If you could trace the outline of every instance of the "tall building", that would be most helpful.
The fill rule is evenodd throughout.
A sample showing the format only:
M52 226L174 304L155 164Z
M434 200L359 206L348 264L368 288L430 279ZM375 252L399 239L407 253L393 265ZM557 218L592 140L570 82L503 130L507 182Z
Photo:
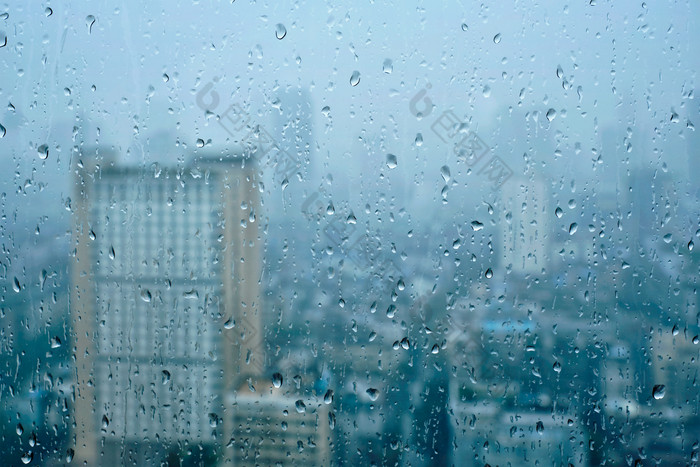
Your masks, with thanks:
M168 168L153 164L150 168L117 166L114 156L95 150L80 154L75 169L74 221L71 310L76 368L73 441L76 459L94 465L155 463L187 445L198 444L213 449L221 439L230 437L231 424L223 423L225 398L247 378L259 376L264 363L260 309L261 252L257 218L260 214L259 190L252 158L241 155L198 159L186 168Z
M231 412L234 428L232 440L233 450L232 466L256 466L269 465L294 466L298 465L327 466L331 464L329 406L316 397L305 400L282 393L281 389L271 388L266 391L252 393L246 387L231 397Z

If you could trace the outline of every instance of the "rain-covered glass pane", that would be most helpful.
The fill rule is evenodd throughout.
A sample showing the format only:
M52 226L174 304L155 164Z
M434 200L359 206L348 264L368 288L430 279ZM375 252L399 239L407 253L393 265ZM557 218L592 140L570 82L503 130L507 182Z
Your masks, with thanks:
M395 2L155 1L37 3L14 0L0 5L0 150L5 162L0 181L0 465L175 466L536 466L683 466L700 464L700 248L700 123L699 82L700 4L696 1Z

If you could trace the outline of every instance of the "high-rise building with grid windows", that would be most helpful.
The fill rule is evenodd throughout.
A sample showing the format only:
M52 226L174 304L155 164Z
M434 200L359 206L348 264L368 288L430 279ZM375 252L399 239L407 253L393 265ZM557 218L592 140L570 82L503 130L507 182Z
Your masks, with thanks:
M224 438L229 439L231 428L225 418L224 400L245 380L261 373L264 362L260 309L261 242L257 228L260 205L256 174L252 158L240 156L201 158L185 168L165 168L154 164L148 168L120 167L108 154L83 153L77 162L75 174L73 282L71 292L71 311L77 372L73 410L75 418L74 438L76 459L92 464L155 463L188 445L216 446Z

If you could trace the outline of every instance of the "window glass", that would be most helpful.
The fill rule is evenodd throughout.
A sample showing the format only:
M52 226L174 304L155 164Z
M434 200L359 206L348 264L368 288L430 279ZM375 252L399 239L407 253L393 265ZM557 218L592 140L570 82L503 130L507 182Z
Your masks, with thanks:
M5 162L0 177L0 457L6 465L541 465L696 465L700 454L699 335L700 156L698 87L700 6L697 2L409 2L152 2L103 3L0 3L0 150Z

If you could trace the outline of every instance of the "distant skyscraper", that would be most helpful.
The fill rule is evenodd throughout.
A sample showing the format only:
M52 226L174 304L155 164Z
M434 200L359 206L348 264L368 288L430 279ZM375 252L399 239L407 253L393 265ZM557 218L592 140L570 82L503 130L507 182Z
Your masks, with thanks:
M71 289L71 312L77 375L73 410L76 459L94 465L130 463L157 463L176 443L214 445L218 438L231 437L223 423L224 433L216 432L226 398L245 378L259 374L263 366L259 282L261 273L260 240L258 236L259 192L252 160L242 156L200 159L187 168L163 168L155 164L148 168L120 167L110 158L84 152L78 159L75 172L73 285Z
M548 213L545 183L537 178L533 181L515 178L510 180L501 187L502 204L504 211L501 221L501 232L502 248L504 265L516 272L527 274L541 272L544 267L549 256L548 248L549 238L547 217L552 214Z

